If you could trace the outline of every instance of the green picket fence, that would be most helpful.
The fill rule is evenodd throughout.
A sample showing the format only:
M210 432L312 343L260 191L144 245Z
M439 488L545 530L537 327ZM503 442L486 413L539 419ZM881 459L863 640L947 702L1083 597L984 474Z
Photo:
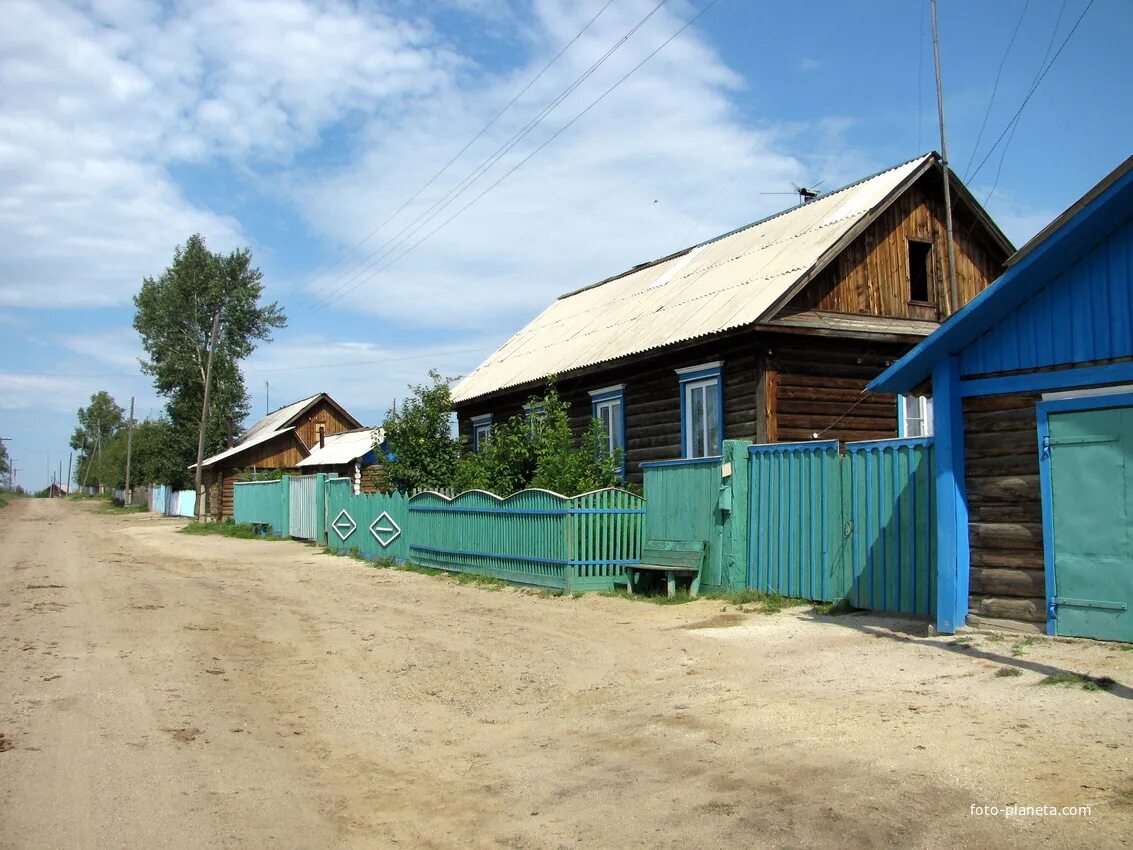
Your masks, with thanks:
M707 555L700 579L702 592L727 589L727 581L722 575L722 514L718 503L722 484L722 460L719 456L694 460L680 460L642 463L646 501L645 540L672 540L708 544Z
M409 499L409 557L414 563L456 572L467 572L500 578L514 583L538 586L569 592L610 589L624 582L624 565L640 562L644 507L642 499L624 490L609 488L571 498L545 490L523 490L504 499L484 491L468 491L452 499L437 493L421 493Z
M408 497L401 494L354 494L350 478L327 479L325 486L326 544L338 553L355 553L370 560L392 559L402 563L408 556Z

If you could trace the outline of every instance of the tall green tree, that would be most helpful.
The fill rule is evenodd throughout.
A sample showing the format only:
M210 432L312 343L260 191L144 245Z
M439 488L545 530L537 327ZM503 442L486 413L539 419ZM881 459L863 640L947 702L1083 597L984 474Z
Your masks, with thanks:
M142 370L153 376L156 391L167 398L166 411L170 429L169 452L181 478L167 483L182 487L192 478L187 468L196 461L197 439L202 414L210 350L213 356L205 453L210 454L222 449L229 421L238 426L248 414L250 405L240 366L262 341L270 341L273 331L286 326L284 310L275 302L262 304L263 274L253 264L250 249L239 249L228 254L212 253L198 233L176 248L172 264L157 278L147 277L134 298L136 310L133 325L140 335L148 358L141 361ZM219 331L213 348L211 328L219 315Z
M113 452L114 437L125 427L125 411L106 390L92 394L89 404L77 411L78 424L70 440L70 447L79 452L76 479L79 483L107 486L116 486L108 479L113 477L108 471L107 454Z
M7 447L4 442L0 442L0 485L7 486L9 483L9 476L11 472L11 461Z

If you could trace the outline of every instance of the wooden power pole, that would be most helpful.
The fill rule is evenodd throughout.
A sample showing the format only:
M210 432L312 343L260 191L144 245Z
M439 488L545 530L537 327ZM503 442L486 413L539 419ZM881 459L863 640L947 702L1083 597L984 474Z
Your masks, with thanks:
M934 60L940 136L946 225L946 240L949 276L949 312L954 313L960 308L955 266L955 253L949 165L946 141L944 109L937 17L937 0L930 0L933 38Z
M125 477L125 504L129 505L132 504L131 476L132 444L132 434L134 422L135 398L131 396L131 401L130 414L128 422L127 453Z
M204 457L204 449L209 412L209 402L212 370L215 350L219 333L221 312L219 308L214 316L207 359L205 379L195 472L196 512L196 518L198 522L202 519L204 508L204 495L202 485L202 465Z

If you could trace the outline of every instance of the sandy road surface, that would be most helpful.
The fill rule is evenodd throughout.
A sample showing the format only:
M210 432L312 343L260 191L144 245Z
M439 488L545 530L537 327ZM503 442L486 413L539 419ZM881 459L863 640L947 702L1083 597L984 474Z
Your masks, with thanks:
M855 616L822 620L806 613L748 614L709 600L671 608L607 598L560 599L458 586L446 579L372 568L296 544L187 537L173 519L101 516L78 504L26 499L0 511L0 730L11 744L0 753L0 845L7 847L888 847L1122 846L1133 841L1133 653L1108 645L1043 641L1011 651L1017 640L978 636L971 648L916 636L920 625ZM1003 805L1091 805L1090 816L972 816L971 805ZM1036 686L1042 675L1057 669L1113 676L1120 684L1109 692ZM993 675L1004 662L1024 670L1018 678Z

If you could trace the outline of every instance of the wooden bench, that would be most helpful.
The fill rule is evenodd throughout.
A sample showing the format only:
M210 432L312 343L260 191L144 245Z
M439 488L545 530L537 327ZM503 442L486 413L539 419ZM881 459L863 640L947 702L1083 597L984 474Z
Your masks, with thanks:
M698 591L700 574L704 561L707 546L704 541L679 541L654 539L646 541L642 553L642 563L631 565L625 567L627 588L630 594L634 592L635 573L648 571L655 572L662 572L666 573L667 595L672 598L676 593L676 579L678 575L691 577L690 596L695 597Z
M266 537L270 529L270 523L266 522L251 522L250 524L254 533L262 537Z

